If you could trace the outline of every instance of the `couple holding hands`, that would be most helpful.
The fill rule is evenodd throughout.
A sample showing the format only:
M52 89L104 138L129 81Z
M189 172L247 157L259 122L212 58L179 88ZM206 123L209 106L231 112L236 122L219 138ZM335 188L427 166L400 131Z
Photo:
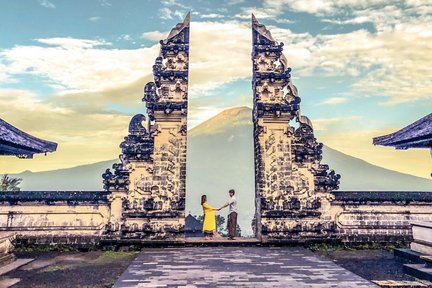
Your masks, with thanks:
M202 194L201 200L201 204L203 208L204 214L203 229L205 240L210 240L213 236L217 236L219 235L216 230L216 220L215 211L219 211L224 208L229 206L228 221L227 225L228 227L228 240L235 240L236 233L237 219L237 202L235 196L235 189L230 189L229 192L230 200L221 207L219 208L214 208L209 205L207 201L207 196Z

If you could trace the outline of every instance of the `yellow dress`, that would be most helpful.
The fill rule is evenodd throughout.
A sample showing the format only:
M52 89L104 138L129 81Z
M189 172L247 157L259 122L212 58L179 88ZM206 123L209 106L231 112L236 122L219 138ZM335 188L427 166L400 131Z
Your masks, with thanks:
M212 232L216 230L216 225L215 208L212 207L206 202L202 204L202 205L204 213L204 217L203 230L205 232Z

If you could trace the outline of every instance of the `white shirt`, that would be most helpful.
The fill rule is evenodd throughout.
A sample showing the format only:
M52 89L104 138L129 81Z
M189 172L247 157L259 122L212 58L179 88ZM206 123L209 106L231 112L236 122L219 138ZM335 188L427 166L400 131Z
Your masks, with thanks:
M229 202L228 201L229 207L229 211L228 215L229 214L233 212L236 212L237 214L237 201L235 197L236 196L232 196Z

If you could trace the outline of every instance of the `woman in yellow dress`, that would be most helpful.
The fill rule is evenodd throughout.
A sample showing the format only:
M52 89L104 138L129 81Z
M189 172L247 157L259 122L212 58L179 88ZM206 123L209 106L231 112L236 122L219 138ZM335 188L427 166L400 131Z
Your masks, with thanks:
M205 240L210 240L210 237L214 237L213 236L216 230L216 222L215 211L219 211L221 209L217 209L212 207L207 203L207 199L206 195L202 195L201 200L201 204L203 208L204 214L203 228L203 232L205 236Z

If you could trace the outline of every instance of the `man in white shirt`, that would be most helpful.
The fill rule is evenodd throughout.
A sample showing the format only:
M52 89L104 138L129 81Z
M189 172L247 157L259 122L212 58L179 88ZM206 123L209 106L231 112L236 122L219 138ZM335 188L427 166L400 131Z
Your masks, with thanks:
M224 204L219 210L229 206L228 220L227 225L228 223L228 239L231 240L235 240L237 223L237 201L234 195L235 195L235 191L236 190L233 189L229 190L230 200L230 201Z

